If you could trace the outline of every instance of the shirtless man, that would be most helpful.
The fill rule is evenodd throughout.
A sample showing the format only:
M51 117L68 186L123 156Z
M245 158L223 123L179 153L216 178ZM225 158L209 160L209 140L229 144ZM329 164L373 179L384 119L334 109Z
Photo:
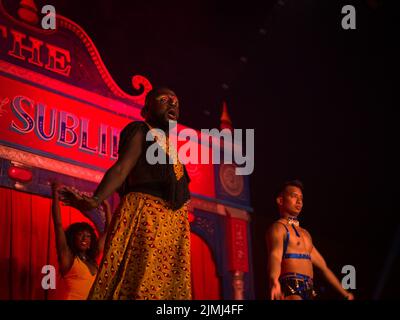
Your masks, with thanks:
M345 298L349 300L354 300L353 295L342 288L341 283L328 267L324 259L313 244L311 236L306 230L299 226L298 218L303 206L303 186L300 181L296 180L284 183L276 199L280 214L280 219L275 222L268 230L266 236L268 250L269 254L268 269L268 276L270 292L270 299L275 300L312 300L315 295L313 288L313 266L319 269L330 284Z

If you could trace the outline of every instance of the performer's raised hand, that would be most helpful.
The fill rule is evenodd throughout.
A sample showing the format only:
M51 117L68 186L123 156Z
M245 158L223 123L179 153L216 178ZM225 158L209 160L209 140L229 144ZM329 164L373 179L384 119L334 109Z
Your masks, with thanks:
M71 206L81 211L87 211L98 207L99 203L94 198L86 196L87 195L81 195L76 189L68 187L64 187L58 191L61 197L61 201L62 201L67 205Z

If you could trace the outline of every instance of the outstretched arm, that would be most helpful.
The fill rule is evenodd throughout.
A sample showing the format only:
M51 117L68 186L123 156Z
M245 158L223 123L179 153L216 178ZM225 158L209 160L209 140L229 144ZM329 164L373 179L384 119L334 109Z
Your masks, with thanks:
M122 185L129 173L136 164L142 152L142 145L144 137L142 130L138 130L128 142L127 140L126 146L120 154L118 159L114 165L108 170L102 179L93 196L94 197L81 196L71 188L65 188L61 190L62 200L66 204L72 206L81 211L86 211L97 207Z
M275 222L267 232L266 237L267 246L269 254L268 257L268 277L270 292L270 296L269 294L271 300L278 300L283 299L283 295L281 289L279 281L279 277L281 272L281 265L283 250L284 231L281 229L284 228Z
M55 234L56 246L57 255L61 274L64 275L69 271L72 265L73 261L73 256L68 246L64 230L63 230L60 210L59 197L58 193L59 185L57 182L53 182L51 186L52 188L52 215Z
M107 171L99 185L95 191L94 196L98 198L98 204L102 203L106 199L122 185L129 173L133 168L136 164L142 152L142 143L144 139L144 133L140 130L138 130L128 143L127 147L119 157L116 163Z
M318 251L314 246L311 252L311 258L313 265L319 269L322 273L326 279L341 295L349 300L353 300L354 296L350 293L345 290L338 279L331 270L330 270L321 254Z

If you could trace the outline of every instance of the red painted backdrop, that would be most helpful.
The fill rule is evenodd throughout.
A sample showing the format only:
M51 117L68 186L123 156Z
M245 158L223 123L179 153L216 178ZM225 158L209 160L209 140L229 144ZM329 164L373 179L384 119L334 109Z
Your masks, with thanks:
M50 299L55 292L46 291L42 289L41 282L44 275L41 271L44 265L50 265L57 266L54 232L51 217L51 200L46 198L4 188L0 188L0 287L0 300L39 299ZM192 267L193 295L194 299L220 299L220 287L219 280L216 275L216 268L210 250L203 240L196 235L192 233ZM91 222L78 211L70 207L62 206L62 220L65 228L72 223L83 221Z

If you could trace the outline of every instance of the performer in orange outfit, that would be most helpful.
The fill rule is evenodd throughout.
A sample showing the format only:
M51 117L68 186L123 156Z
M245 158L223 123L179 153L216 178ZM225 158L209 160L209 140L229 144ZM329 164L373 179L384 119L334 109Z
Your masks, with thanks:
M60 277L57 283L57 292L54 298L61 300L86 300L90 289L95 279L98 267L96 261L97 256L104 249L105 236L105 232L101 233L100 239L98 239L92 226L85 222L71 224L64 233L62 225L59 203L59 196L57 191L59 187L58 183L53 183L52 186L53 193L52 212L56 242L56 247L59 264ZM106 210L106 218L104 231L106 231L111 218L111 212L108 202L104 201L104 205Z
M190 230L186 203L190 197L188 185L190 180L185 168L179 161L175 150L169 148L168 138L151 141L146 141L146 134L153 128L162 129L167 136L169 121L177 121L179 114L179 103L175 93L165 87L149 91L142 114L146 122L137 121L129 123L121 133L118 160L105 174L93 197L80 198L74 191L67 188L62 191L63 199L69 204L81 210L95 208L106 198L117 190L122 198L119 207L113 216L107 237L104 254L96 279L88 299L191 299L190 252ZM160 152L173 159L175 163L159 164L150 164L146 157L147 149L156 142L161 148Z

